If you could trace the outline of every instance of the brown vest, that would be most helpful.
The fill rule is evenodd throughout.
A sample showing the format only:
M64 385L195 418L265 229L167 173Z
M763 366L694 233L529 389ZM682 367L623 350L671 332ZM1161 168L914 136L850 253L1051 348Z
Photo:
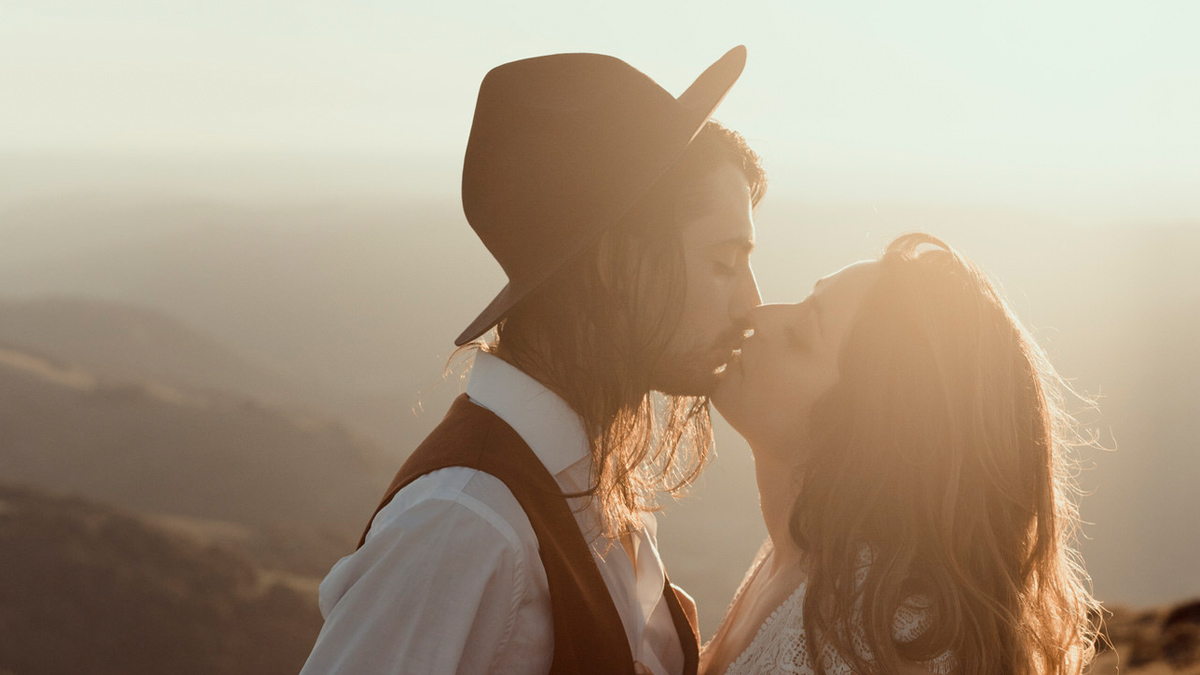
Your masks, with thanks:
M535 532L548 581L554 629L554 651L550 674L633 675L633 659L621 619L574 517L555 480L520 436L495 414L471 402L464 393L455 401L444 419L403 464L375 513L388 503L400 489L421 476L446 467L460 466L478 469L501 480L519 502ZM698 629L686 614L674 587L667 581L663 593L678 632L685 659L684 675L696 675L698 662ZM361 547L366 537L365 530L357 546Z

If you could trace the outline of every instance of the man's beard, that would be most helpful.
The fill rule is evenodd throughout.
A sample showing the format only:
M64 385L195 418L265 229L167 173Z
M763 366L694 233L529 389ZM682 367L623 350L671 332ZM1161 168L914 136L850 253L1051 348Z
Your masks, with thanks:
M665 355L655 370L652 385L654 389L668 395L679 396L711 396L718 382L720 368L724 367L728 364L732 352L740 346L743 335L742 330L730 330L712 343L702 346L697 346Z

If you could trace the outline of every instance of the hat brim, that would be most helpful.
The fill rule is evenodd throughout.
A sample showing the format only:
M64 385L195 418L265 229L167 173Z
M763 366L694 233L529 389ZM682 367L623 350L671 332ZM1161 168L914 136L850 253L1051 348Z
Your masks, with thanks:
M455 341L455 346L461 346L480 337L499 322L516 303L529 293L514 293L510 282L500 292L465 330L460 335Z
M642 192L629 202L632 206L680 157L704 126L742 73L746 59L746 48L740 45L730 50L705 70L676 100L688 111L691 133L686 136L687 141L679 146L669 162L664 163L660 172L647 181ZM572 256L565 256L557 265L547 266L537 279L518 290L509 282L454 342L456 346L461 346L478 338L501 321L513 307L560 269ZM625 214L619 213L609 225L613 224ZM591 241L586 241L578 248L583 249Z

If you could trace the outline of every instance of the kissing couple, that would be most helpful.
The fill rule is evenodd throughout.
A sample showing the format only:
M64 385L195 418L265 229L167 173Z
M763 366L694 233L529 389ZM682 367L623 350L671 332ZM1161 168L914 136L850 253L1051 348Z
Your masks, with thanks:
M618 58L594 54L557 54L500 65L482 80L464 162L462 193L465 216L510 281L455 343L475 351L466 391L401 467L353 553L337 562L319 588L324 623L303 675L418 673L668 675L776 673L1079 674L1091 655L1093 602L1072 541L1078 518L1064 453L1072 431L1060 403L1061 380L985 274L951 246L925 233L900 236L878 257L825 276L796 304L762 305L751 265L755 209L767 187L759 159L740 135L709 119L745 67L746 50L738 46L712 65L678 98ZM769 535L711 640L702 641L693 600L669 580L656 546L655 500L695 481L712 449L710 401L753 451L763 519Z

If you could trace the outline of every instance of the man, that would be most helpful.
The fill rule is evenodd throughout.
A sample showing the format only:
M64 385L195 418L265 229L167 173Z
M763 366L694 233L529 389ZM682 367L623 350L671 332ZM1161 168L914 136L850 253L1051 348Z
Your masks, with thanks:
M760 301L748 258L754 242L752 212L766 187L758 159L738 136L708 119L741 72L746 51L739 46L714 64L677 100L630 65L594 53L553 55L505 64L491 71L482 83L464 164L463 205L469 223L507 273L510 283L456 341L461 347L496 327L495 339L478 343L467 391L400 470L355 553L338 562L322 584L320 602L326 622L302 673L634 673L635 663L658 675L695 675L699 648L692 600L668 582L656 548L653 500L659 491L680 489L699 474L712 438L706 396L743 337L748 314Z

